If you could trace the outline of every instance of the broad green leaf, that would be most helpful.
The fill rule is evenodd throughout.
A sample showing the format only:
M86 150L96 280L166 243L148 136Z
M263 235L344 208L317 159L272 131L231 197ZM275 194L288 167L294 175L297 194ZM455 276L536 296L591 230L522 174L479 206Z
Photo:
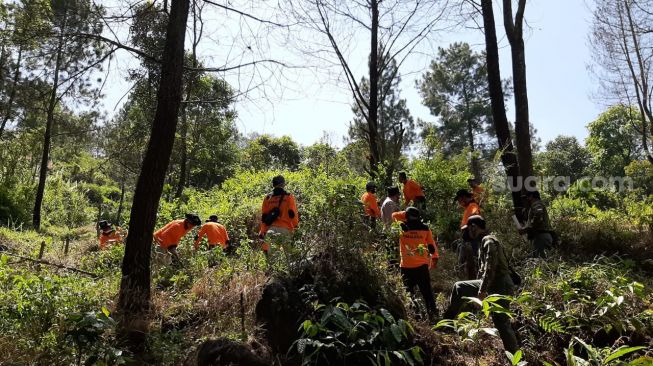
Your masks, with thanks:
M630 353L646 348L642 346L632 347L623 346L618 348L607 357L603 362L605 364L611 363L610 362Z

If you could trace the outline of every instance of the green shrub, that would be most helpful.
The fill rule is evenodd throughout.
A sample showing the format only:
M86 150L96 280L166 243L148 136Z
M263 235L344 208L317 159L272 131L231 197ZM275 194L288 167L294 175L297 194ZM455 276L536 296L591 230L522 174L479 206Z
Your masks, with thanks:
M414 332L411 324L402 319L396 319L385 309L372 309L363 302L355 302L351 305L334 299L333 304L328 305L316 304L314 318L305 320L300 327L302 335L293 345L290 351L295 351L300 355L303 365L322 365L341 364L364 365L423 365L423 352L418 346L414 346L411 340Z

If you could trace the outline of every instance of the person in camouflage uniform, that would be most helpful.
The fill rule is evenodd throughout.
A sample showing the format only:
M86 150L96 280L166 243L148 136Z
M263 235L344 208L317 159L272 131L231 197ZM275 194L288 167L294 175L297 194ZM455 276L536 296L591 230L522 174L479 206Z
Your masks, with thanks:
M472 239L481 239L481 245L479 259L479 280L461 281L455 283L451 294L449 306L444 314L444 319L454 319L461 311L463 307L468 302L462 297L477 297L482 300L490 294L512 295L514 286L510 273L508 261L501 245L495 236L491 235L486 227L485 219L477 214L467 220L467 228ZM516 335L511 325L509 316L501 313L491 313L492 320L499 333L501 339L506 350L513 353L519 349ZM506 309L510 306L508 300L501 300L497 302Z
M552 230L549 219L548 213L546 207L542 201L538 191L527 191L523 198L527 205L527 221L524 227L518 231L521 234L527 234L527 237L534 249L534 256L542 258L546 257L546 250L552 249L553 241Z

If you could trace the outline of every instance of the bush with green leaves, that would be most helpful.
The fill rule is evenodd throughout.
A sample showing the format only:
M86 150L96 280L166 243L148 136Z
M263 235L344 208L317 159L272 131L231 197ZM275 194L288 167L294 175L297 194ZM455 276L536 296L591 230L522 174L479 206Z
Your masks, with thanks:
M653 364L653 357L643 356L628 362L621 360L625 357L635 352L646 349L644 346L630 347L625 345L616 347L594 347L575 336L565 350L567 366L603 366L614 365L643 366ZM553 366L551 363L543 362L544 366ZM585 354L585 358L578 355L579 353ZM580 348L579 351L575 351L575 348Z
M64 338L67 343L73 345L76 355L76 364L81 365L84 359L84 365L94 365L98 366L111 365L124 365L132 360L128 357L129 353L115 347L116 341L113 332L116 326L115 320L111 318L109 310L102 306L101 311L97 312L92 311L84 313L74 313L68 316L65 320L65 332Z
M417 159L413 160L408 171L409 178L418 182L424 189L428 204L426 217L436 227L436 232L446 239L452 239L454 234L458 232L458 226L462 212L458 210L458 206L452 201L458 189L468 189L467 179L473 176L468 171L468 164L466 159L462 154L446 160L442 155L436 155L431 158Z
M61 173L57 173L50 176L47 181L43 202L43 210L44 222L49 226L56 226L73 228L86 225L94 220L96 212L90 203L79 183L73 182L65 179Z
M632 279L629 271L635 269L635 262L626 260L618 260L607 258L600 258L593 263L582 265L573 265L568 263L551 261L539 263L523 272L532 273L525 279L525 291L520 294L513 303L523 343L534 352L542 353L552 349L562 349L575 339L579 339L593 347L613 349L623 346L625 342L634 347L647 344L653 340L653 313L650 309L653 299L652 291L643 284ZM564 355L558 354L558 359L550 361L558 361Z
M396 319L384 308L372 309L363 302L355 302L350 305L335 299L330 305L316 304L313 318L305 320L300 327L301 337L295 341L290 351L295 352L301 357L302 365L329 365L333 364L352 365L423 365L423 351L412 343L412 337L414 332L411 324L402 319Z
M97 280L68 273L60 274L49 272L49 268L42 267L39 271L15 265L15 258L2 255L0 259L0 359L5 359L9 355L17 362L33 362L36 356L56 362L63 363L70 358L70 353L61 347L66 326L66 319L73 313L82 313L101 308L117 290L117 283L111 279Z

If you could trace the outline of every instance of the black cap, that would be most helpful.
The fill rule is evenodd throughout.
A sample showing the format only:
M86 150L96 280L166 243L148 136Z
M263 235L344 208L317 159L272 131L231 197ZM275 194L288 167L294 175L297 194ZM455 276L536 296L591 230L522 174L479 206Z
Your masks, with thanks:
M98 227L103 230L111 227L111 222L110 224L107 220L103 220L98 222Z
M387 188L387 196L392 196L399 195L400 193L399 188L395 186L392 186Z
M407 207L406 212L406 216L408 221L413 221L422 219L421 218L421 214L419 209L415 207L409 206L411 207Z
M285 184L285 179L282 175L278 175L272 178L272 186L275 187L279 186L280 185Z
M191 224L197 226L197 225L201 225L201 220L199 216L197 214L193 213L188 213L185 215L185 219Z
M464 197L473 197L473 196L468 190L464 189L459 189L461 190L458 190L454 198L454 202L458 200L459 198Z
M207 221L208 222L218 222L218 216L216 215L211 215Z

